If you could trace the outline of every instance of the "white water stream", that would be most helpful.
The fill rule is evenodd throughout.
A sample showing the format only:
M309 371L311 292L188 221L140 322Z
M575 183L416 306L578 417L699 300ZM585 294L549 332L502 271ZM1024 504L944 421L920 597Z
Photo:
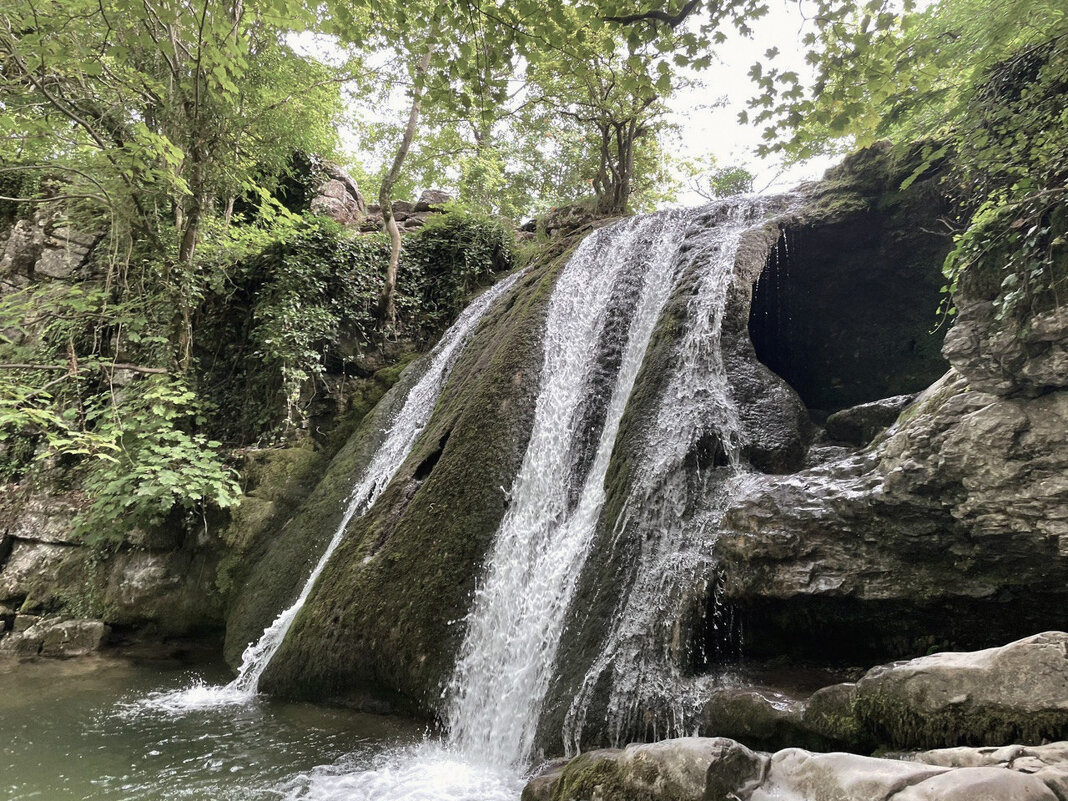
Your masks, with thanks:
M255 697L260 677L281 645L294 620L306 602L328 561L342 541L351 520L371 507L402 465L432 414L439 395L462 349L493 302L510 288L518 277L518 273L500 281L469 304L431 352L425 373L412 388L385 437L350 494L340 523L295 601L278 615L255 643L250 643L243 653L238 675L228 684L221 686L201 684L170 693L155 694L145 700L145 706L177 713L210 707L246 703Z
M701 560L686 551L686 542L676 536L687 489L676 480L683 461L703 434L715 431L733 465L741 442L737 413L729 398L719 345L724 303L742 232L764 220L761 202L745 199L717 205L715 231L683 253L687 229L710 209L670 211L626 220L587 236L559 276L547 309L541 380L529 445L474 597L455 671L444 695L446 738L381 754L372 765L344 760L295 777L278 789L283 798L324 801L516 801L534 753L537 725L551 680L565 621L605 501L605 479L620 424L656 325L681 276L700 266L678 358L647 442L647 459L635 480L625 514L638 515L642 503L656 501L655 518L665 526L664 536L641 554L639 577L620 609L605 654L588 676L590 686L604 670L620 671L620 661L634 658L638 678L616 675L612 708L625 711L647 684L642 671L661 664L640 646L664 587L662 571L694 570ZM246 652L240 676L224 688L209 688L218 696L248 698L351 519L372 504L402 462L428 418L458 348L503 286L499 285L474 303L438 347L428 372L411 393L389 436L354 490L341 526L301 595ZM582 732L585 686L568 720L573 734Z
M684 269L696 279L696 289L688 305L685 331L675 348L672 373L660 395L655 421L649 426L624 508L613 526L616 545L628 526L639 532L633 579L608 625L608 635L568 712L562 737L568 753L578 752L593 695L607 673L611 687L606 711L609 737L618 745L637 732L656 739L691 735L694 716L701 702L680 675L681 649L676 623L683 619L694 592L711 578L716 527L739 478L744 437L738 410L732 398L721 345L727 294L743 233L766 220L774 200L742 198L723 201L711 209L716 222L691 239ZM714 442L724 469L695 471L685 463L702 440Z

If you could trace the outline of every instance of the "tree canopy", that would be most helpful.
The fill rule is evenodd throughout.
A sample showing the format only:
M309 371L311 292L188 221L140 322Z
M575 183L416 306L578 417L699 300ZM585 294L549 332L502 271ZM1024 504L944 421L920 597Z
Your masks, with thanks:
M421 284L427 248L403 247L392 209L393 200L434 184L455 190L457 207L519 219L563 203L582 202L605 216L650 209L672 198L687 168L672 146L671 98L708 67L729 35L748 35L769 10L767 0L425 0L8 0L0 10L0 232L21 218L92 235L93 283L18 286L1 300L0 438L29 437L42 456L91 457L86 485L105 505L125 496L148 518L233 503L240 494L221 442L203 434L204 422L220 414L211 383L220 355L204 310L258 292L251 337L258 357L277 369L285 410L283 436L302 426L301 392L322 378L320 342L350 324L365 341L399 335L409 310L435 291ZM912 166L910 179L940 169L962 212L953 222L957 245L946 264L947 292L971 269L990 268L998 275L1001 314L1026 313L1063 297L1065 272L1068 9L1061 0L943 0L919 9L913 0L801 0L807 71L785 66L774 44L750 71L755 91L741 122L762 128L761 154L800 159L891 139ZM294 211L287 193L311 191L320 159L345 160L338 131L354 118L361 150L352 166L366 194L379 200L388 237L355 238ZM690 161L691 190L709 199L753 188L750 172L703 156ZM499 223L474 217L442 227L437 234L497 251L504 247ZM299 254L265 277L248 265L267 252ZM343 255L353 284L341 292L327 274L340 269L327 247ZM455 306L466 282L426 314L435 320ZM132 373L139 391L124 392L118 374Z

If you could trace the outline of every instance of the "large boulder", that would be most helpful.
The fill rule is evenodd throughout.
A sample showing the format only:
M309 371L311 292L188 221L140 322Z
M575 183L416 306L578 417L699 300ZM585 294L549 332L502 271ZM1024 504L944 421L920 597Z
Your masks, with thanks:
M999 647L976 652L942 653L874 668L857 683L854 709L861 724L882 743L909 748L964 744L975 745L1001 745L1015 741L1030 742L1068 737L1068 633L1046 632Z
M950 769L914 761L902 761L839 753L812 753L798 749L788 749L772 755L766 777L746 801L878 801L1035 801L1057 801L1057 797L1046 782L1025 772L1003 768L964 768ZM727 801L728 796L706 796L705 801Z
M549 255L534 267L490 310L458 358L428 422L407 459L369 512L354 519L261 681L261 690L286 696L338 700L365 708L428 711L435 706L454 662L463 629L453 623L464 616L480 567L508 503L506 490L519 470L532 424L542 358L540 337L550 292L564 260ZM342 498L351 490L353 471L335 471L332 465L326 476L335 478L332 495L313 496L326 512L315 521L315 537L328 539L337 523Z
M632 745L622 750L588 752L529 784L524 801L773 801L1062 801L1068 782L1068 742L1044 746L921 752L893 758L877 758L845 753L816 753L792 747L772 754L755 752L730 739L684 738L647 745Z
M719 532L718 546L725 577L724 594L748 623L747 647L753 656L789 653L828 660L869 661L921 654L931 649L982 648L1043 629L1068 627L1068 421L1068 391L1051 392L1038 397L1003 397L973 390L965 377L952 371L920 396L883 439L867 451L842 456L786 477L752 477L730 502Z
M414 212L420 212L439 211L448 203L453 200L452 196L448 193L442 190L436 189L429 189L422 192L414 205Z
M310 208L313 213L328 217L343 225L359 226L368 213L367 205L354 179L342 170L338 165L327 162L322 165L323 177L310 202Z
M773 690L756 687L720 687L712 690L704 696L700 720L700 732L708 736L727 737L744 742L753 747L781 747L786 744L808 744L816 739L803 725L802 716L805 706L802 701Z
M754 779L763 773L768 756L758 754L727 738L693 738L667 740L657 743L631 745L622 750L608 749L589 752L574 759L559 774L550 774L550 781L542 780L537 788L541 798L548 797L555 801L576 801L588 799L603 801L697 801L707 796L705 787L711 784L713 791L736 792L756 784ZM524 793L524 799L538 797Z

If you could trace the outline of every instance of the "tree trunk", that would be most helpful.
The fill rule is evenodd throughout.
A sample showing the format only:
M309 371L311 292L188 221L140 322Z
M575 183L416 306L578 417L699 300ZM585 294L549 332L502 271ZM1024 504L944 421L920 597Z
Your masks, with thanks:
M198 240L201 215L201 199L193 199L191 207L184 215L184 226L181 235L176 273L172 282L176 290L176 314L175 318L176 336L176 358L178 371L183 374L188 373L192 359L192 311L186 286L190 272L193 268L193 259Z
M396 322L396 313L394 299L401 246L400 231L394 218L391 197L392 190L398 179L418 126L425 81L431 58L436 46L434 40L436 31L432 30L428 37L425 50L416 69L412 102L406 127L392 164L380 187L379 202L383 219L383 229L389 233L391 244L391 253L384 286L380 298L378 314L380 329L388 322L392 327Z

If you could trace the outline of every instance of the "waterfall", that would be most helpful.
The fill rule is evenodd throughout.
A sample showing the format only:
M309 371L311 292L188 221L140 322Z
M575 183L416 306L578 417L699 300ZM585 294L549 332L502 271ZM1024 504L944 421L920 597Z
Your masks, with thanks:
M332 555L343 539L349 523L372 506L404 462L432 414L439 395L459 355L480 321L496 299L509 290L521 273L517 273L500 281L469 304L431 352L425 372L412 388L367 467L357 481L347 501L343 516L329 543L316 564L295 601L278 615L257 641L245 649L237 676L225 687L198 685L183 691L156 696L148 700L154 707L181 711L186 709L246 702L255 696L260 678L281 645L294 620L306 602L316 582Z
M439 395L464 345L492 303L515 283L518 274L504 279L482 294L465 309L432 351L426 372L411 390L403 406L394 420L388 433L350 495L345 512L331 540L312 571L296 601L281 613L265 630L259 641L248 646L244 652L239 673L230 686L243 692L255 693L260 677L281 645L293 621L310 594L316 581L341 541L351 520L371 507L390 482L407 457L433 412Z
M674 286L682 234L690 213L674 211L628 220L588 236L568 263L550 299L545 335L543 370L531 438L472 607L465 639L450 688L447 717L453 744L461 751L493 764L521 765L531 754L540 708L549 682L564 618L605 498L604 481L619 425L653 331ZM631 301L622 311L624 342L608 342L622 351L593 458L584 476L572 474L579 456L573 451L583 440L584 407L601 387L589 379L598 367L602 338L620 295ZM637 293L617 291L634 283Z
M623 673L613 702L620 711L631 708L631 694L648 694L647 672L666 667L657 650L663 638L655 634L648 649L638 641L656 628L655 615L678 603L679 589L701 572L704 556L682 524L694 487L683 464L710 434L715 436L727 465L739 465L742 439L738 413L730 398L719 341L724 308L742 233L764 220L765 203L747 197L696 210L664 212L625 220L588 235L566 264L550 297L543 337L543 361L532 431L519 471L508 493L508 505L476 588L456 666L444 693L445 740L383 754L368 768L340 762L297 778L282 789L285 798L341 801L516 801L532 758L539 720L553 675L569 609L598 528L606 497L605 480L621 423L651 341L668 301L679 291L683 277L694 277L687 324L644 444L644 465L629 485L630 495L618 525L662 526L643 547L637 576L610 626L606 658L591 669L588 686L622 659L634 658L638 678ZM567 724L580 732L586 698L579 697ZM685 521L701 527L714 520L712 511Z
M638 543L630 580L610 622L605 640L567 712L563 735L567 753L578 751L592 698L607 676L610 687L606 713L609 734L616 745L634 736L668 737L690 735L700 705L698 687L684 680L679 666L686 656L679 626L696 597L702 597L713 576L713 549L718 522L744 471L741 456L743 433L738 411L732 399L721 347L723 317L742 234L766 220L776 199L740 199L726 200L706 211L717 221L691 236L683 269L697 284L688 304L686 330L675 346L672 371L659 397L655 419L648 427L621 515L613 522L612 543ZM707 464L694 466L695 455Z

